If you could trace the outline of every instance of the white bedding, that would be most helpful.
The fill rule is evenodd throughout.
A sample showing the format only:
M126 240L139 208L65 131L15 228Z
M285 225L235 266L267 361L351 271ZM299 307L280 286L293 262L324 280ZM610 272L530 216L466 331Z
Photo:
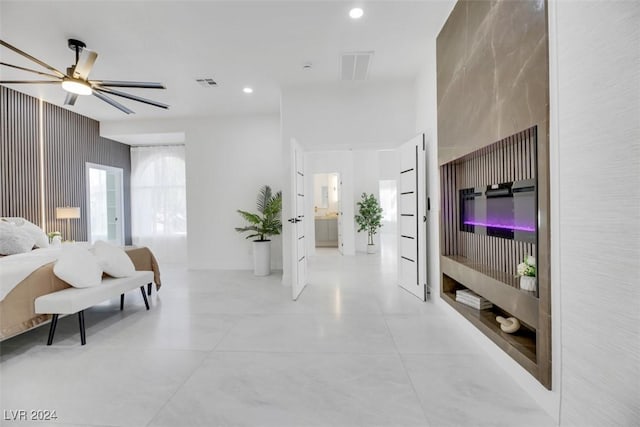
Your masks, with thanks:
M23 280L40 267L57 259L61 251L60 248L49 247L45 248L36 249L26 253L0 257L0 302Z
M23 280L40 267L48 263L56 261L64 248L70 245L91 250L92 246L87 242L65 242L56 247L52 246L45 248L34 249L30 252L0 257L0 302Z

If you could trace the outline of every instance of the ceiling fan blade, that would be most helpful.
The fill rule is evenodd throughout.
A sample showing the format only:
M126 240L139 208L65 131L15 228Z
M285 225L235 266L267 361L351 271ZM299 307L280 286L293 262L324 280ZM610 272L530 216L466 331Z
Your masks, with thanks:
M78 96L77 94L69 93L67 93L64 103L64 105L71 105L71 106L75 105L76 99L77 101Z
M10 49L19 54L53 72L60 78L64 78L66 76L62 72L30 55L11 45L0 39L0 45L4 46L9 49Z
M58 79L59 77L55 75L38 71L36 70L31 69L15 65L2 62L0 62L0 65L9 67L21 70L26 71L40 75Z
M135 88L158 89L166 89L162 83L150 82L143 82L121 81L95 80L91 80L90 83L98 85L104 87L122 87Z
M124 112L124 113L129 114L134 113L134 112L123 105L103 94L98 91L100 90L93 90L93 95Z
M55 81L39 80L3 80L5 81L0 81L0 84L60 84L59 80Z
M73 77L81 79L86 80L97 58L98 54L94 51L90 50L84 47L81 52L77 63L74 68Z
M93 90L98 90L102 92L126 98L158 107L160 108L167 109L169 108L169 105L147 99L119 91L111 89L107 89L102 87L97 87Z

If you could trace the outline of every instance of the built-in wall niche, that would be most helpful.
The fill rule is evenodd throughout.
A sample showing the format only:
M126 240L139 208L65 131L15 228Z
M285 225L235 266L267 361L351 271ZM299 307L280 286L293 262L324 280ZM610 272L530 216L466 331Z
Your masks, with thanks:
M550 320L548 304L548 282L538 283L538 289L532 291L521 289L516 266L528 256L538 257L539 226L540 222L539 199L548 195L540 193L538 186L538 154L537 127L534 126L441 166L442 219L441 224L441 297L540 381L544 385L549 388L551 375ZM492 303L492 308L481 310L474 309L456 301L456 291L469 289ZM514 334L502 332L496 316L516 317L523 326Z
M468 262L515 277L517 265L528 255L537 256L537 193L536 189L537 175L537 128L533 127L441 166L443 229L442 255L464 258ZM517 287L517 280L505 280ZM465 212L465 204L472 212ZM524 227L528 230L516 230ZM464 193L474 191L471 195Z
M458 190L460 211L459 231L533 243L536 243L537 219L536 186L534 178L518 181L495 184L479 187Z

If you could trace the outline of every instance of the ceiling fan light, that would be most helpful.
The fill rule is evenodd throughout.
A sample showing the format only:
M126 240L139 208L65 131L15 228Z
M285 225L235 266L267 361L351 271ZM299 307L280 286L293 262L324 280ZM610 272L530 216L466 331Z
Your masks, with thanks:
M92 95L92 88L85 82L81 80L67 78L62 81L62 88L66 91L74 94L81 95Z
M362 17L364 14L364 12L362 8L357 7L350 9L349 14L350 18L354 19L354 20L362 18Z

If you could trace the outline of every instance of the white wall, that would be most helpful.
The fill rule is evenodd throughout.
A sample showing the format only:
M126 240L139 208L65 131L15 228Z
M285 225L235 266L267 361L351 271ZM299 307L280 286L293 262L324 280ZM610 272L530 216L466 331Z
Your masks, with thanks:
M400 159L399 152L396 148L392 150L382 150L378 152L379 174L378 179L387 181L390 180L394 181L395 185L396 197L395 214L391 211L387 212L383 212L383 226L380 231L380 235L385 234L392 236L396 236L396 240L400 239L398 232L398 208L399 196L398 192L400 175ZM385 216L391 215L392 220L385 220ZM378 182L378 196L381 196L379 189L381 188ZM396 241L396 250L398 244ZM382 203L381 198L378 200Z
M283 124L283 137L286 142L293 136L306 148L316 150L343 150L363 148L386 148L393 147L413 136L414 119L415 115L413 85L409 81L405 82L374 83L370 82L341 82L310 87L292 87L283 89L281 108Z
M554 273L552 286L561 293L559 301L552 301L552 305L561 305L562 387L560 421L566 426L640 425L640 17L640 2L552 2L549 24L551 45L550 63L552 82L551 113L551 133L552 153L556 158L552 185L558 189L551 201L558 204L551 222L556 224L557 257L551 263L560 268Z
M381 150L378 152L379 174L379 180L399 180L400 165L400 161L398 149L389 149L387 150ZM405 141L400 141L400 144L404 142Z
M275 191L283 188L280 124L278 115L256 115L161 121L106 122L101 124L101 135L119 135L143 133L184 132L186 136L186 164L188 239L188 266L193 269L253 269L251 242L235 231L233 227L242 226L243 222L235 209L255 211L255 200L260 185L269 184ZM282 269L282 249L280 236L274 236L272 246L272 268Z

